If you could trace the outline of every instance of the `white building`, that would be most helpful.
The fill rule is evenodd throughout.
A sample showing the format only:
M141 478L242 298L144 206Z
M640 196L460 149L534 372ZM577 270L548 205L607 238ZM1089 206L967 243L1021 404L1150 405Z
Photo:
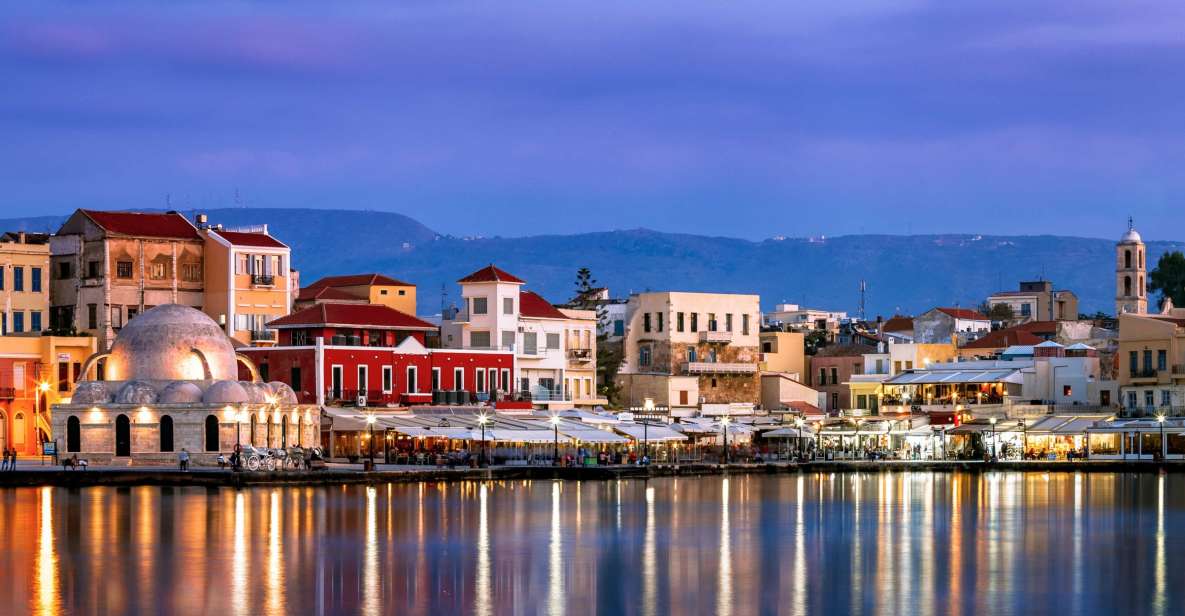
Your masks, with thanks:
M847 312L837 311L830 311L803 307L797 304L784 304L775 305L774 310L764 313L763 318L766 325L801 330L817 330L832 331L838 329L840 323L848 318Z

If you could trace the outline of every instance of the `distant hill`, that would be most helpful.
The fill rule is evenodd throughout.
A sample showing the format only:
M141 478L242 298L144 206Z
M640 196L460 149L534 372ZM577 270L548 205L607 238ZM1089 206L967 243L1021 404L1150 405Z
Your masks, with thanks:
M885 235L856 235L814 240L792 238L754 242L741 239L669 233L639 229L569 235L549 235L512 238L460 238L439 233L404 215L387 212L338 210L229 208L204 210L212 222L232 226L267 223L271 232L294 248L294 263L307 283L325 274L378 271L418 284L420 313L433 314L440 310L442 284L450 304L458 301L457 278L492 262L528 281L528 286L555 302L566 300L572 293L576 269L589 266L598 282L619 295L650 289L758 293L765 308L782 301L856 313L859 303L859 280L867 280L866 314L888 316L896 312L917 313L938 305L977 306L990 292L1014 289L1018 281L1043 277L1078 294L1083 312L1113 311L1114 240L1055 236ZM0 220L0 230L54 231L65 216ZM1185 250L1185 242L1149 242L1149 265L1167 250Z

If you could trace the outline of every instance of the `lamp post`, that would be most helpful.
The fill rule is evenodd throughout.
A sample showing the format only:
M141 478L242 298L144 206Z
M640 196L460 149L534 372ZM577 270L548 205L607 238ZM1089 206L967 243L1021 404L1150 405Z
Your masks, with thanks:
M367 462L373 470L374 445L373 432L373 427L376 421L376 417L372 414L368 414L366 421L368 427L369 455Z
M799 458L802 459L803 455L803 432L805 421L800 417L796 419L796 425L798 432Z
M855 452L858 457L860 454L860 428L862 423L862 419L856 419L855 422Z
M996 428L997 418L993 417L990 419L992 438L992 455L991 459L994 463L997 458L997 445Z
M477 420L480 426L481 432L482 451L481 456L481 464L483 465L488 464L487 459L488 461L485 432L486 425L489 421L489 416L483 413L478 416Z
M559 465L558 444L558 428L560 421L559 415L552 415L549 421L552 423L554 436L553 461L553 465Z
M1024 460L1026 455L1028 451L1027 440L1027 421L1024 417L1020 419L1020 424L1022 428L1022 460Z
M728 434L728 424L730 423L730 419L726 414L720 421L723 433L724 449L724 464L729 464Z
M1164 427L1166 418L1165 414L1162 413L1157 415L1157 419L1160 429L1160 436L1161 458L1162 461L1166 459L1167 449L1165 443L1165 438Z

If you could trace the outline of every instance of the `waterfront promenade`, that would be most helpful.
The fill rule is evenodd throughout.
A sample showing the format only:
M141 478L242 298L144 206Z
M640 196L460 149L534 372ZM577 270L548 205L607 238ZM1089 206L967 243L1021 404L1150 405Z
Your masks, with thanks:
M363 471L361 465L334 463L322 471L235 471L209 467L198 467L182 472L174 466L92 466L86 470L64 470L59 466L30 460L19 463L16 470L0 472L0 487L31 486L134 486L138 485L185 486L242 486L364 484L396 482L437 482L446 481L551 479L582 480L641 479L656 477L791 473L962 472L1022 471L1037 472L1185 472L1185 462L1087 461L1002 461L992 463L960 460L892 461L827 461L712 464L704 463L669 465L612 465L581 467L529 466L494 466L483 468L400 465L377 465L374 471Z

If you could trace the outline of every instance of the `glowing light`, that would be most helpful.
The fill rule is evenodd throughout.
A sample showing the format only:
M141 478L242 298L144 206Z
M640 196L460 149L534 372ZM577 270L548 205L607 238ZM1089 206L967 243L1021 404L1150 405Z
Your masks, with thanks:
M489 419L488 415L483 413L478 415L477 420L479 424L484 425L488 423Z
M561 417L558 415L552 415L549 420L550 423L555 426L558 426L561 421Z
M366 423L372 425L376 423L377 419L374 414L369 414L366 418Z
M39 390L44 393L44 392L48 392L50 389L50 384L47 382L41 382L38 386Z

